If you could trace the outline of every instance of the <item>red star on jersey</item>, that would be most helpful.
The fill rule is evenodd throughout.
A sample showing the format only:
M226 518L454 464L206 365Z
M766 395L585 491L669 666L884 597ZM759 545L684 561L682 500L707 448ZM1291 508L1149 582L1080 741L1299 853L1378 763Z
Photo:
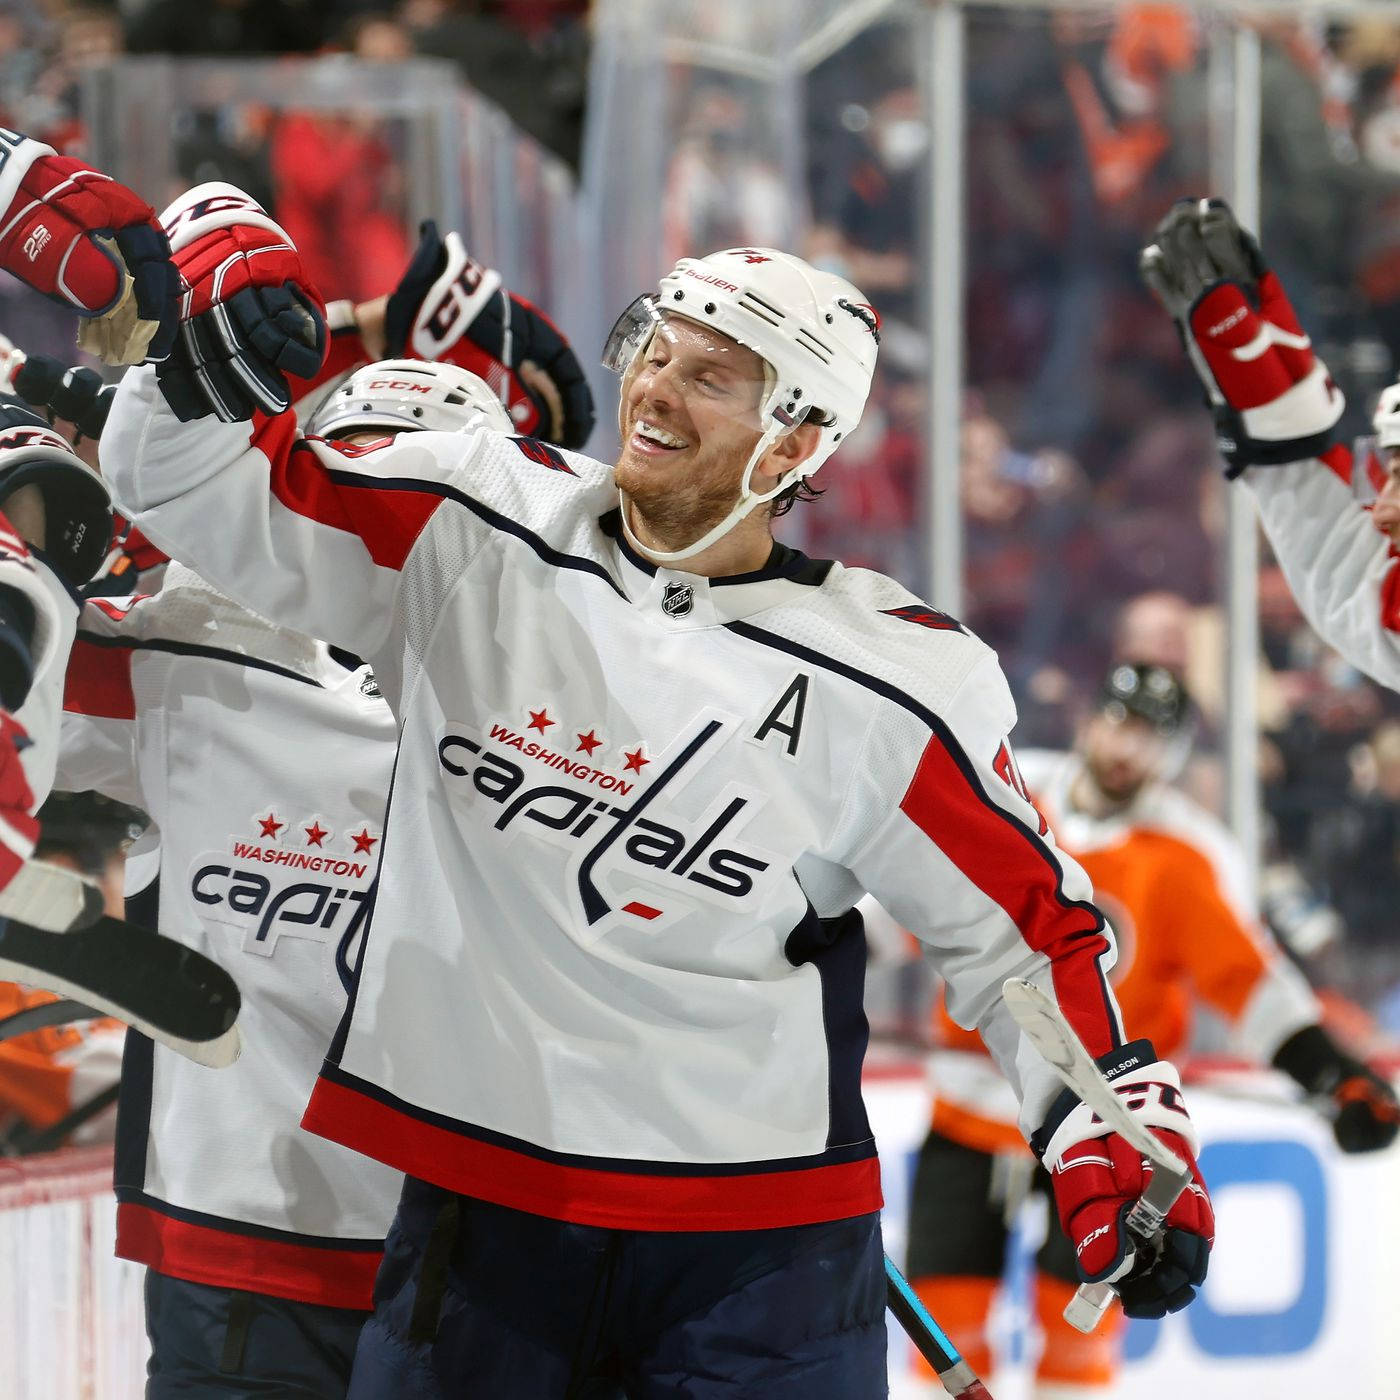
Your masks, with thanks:
M595 750L602 742L595 734L592 729L586 733L577 734L579 741L576 751L585 752L590 758Z
M275 839L278 832L285 824L277 821L275 814L271 814L266 818L256 819L261 827L261 836Z
M370 837L366 829L362 829L361 833L352 835L354 843L355 853L370 853L378 838Z
M625 770L640 773L643 766L651 761L642 756L643 754L640 744L637 749L630 753L624 752L625 761Z
M313 822L312 826L305 828L309 844L320 848L325 837L330 834L328 830L321 828L318 820Z
M556 722L547 717L547 709L542 708L539 712L530 712L530 721L528 728L536 730L542 733Z

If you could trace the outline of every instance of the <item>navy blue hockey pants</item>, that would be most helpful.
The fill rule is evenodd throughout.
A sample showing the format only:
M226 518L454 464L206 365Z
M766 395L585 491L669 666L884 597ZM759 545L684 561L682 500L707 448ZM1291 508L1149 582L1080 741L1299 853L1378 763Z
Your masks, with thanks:
M147 1400L253 1400L343 1400L358 1337L369 1314L360 1310L340 1309L185 1281L147 1270L145 1295L147 1327L152 1349L148 1367Z
M376 1285L374 1314L361 1333L348 1400L690 1400L880 1400L887 1395L884 1273L878 1215L825 1224L745 1232L646 1232L597 1228L565 1223L463 1197L411 1178L407 1179Z

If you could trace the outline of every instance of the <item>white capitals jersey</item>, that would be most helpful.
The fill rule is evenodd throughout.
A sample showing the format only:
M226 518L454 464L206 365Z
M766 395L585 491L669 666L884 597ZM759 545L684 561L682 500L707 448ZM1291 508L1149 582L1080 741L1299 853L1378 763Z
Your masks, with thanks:
M89 601L82 617L66 687L59 776L63 787L99 790L148 811L161 835L160 930L214 958L233 974L241 989L243 1053L232 1067L210 1070L144 1038L132 1037L124 1073L117 1155L118 1253L174 1277L327 1305L366 1309L401 1178L299 1128L299 1120L344 1006L376 873L396 736L394 720L367 671L351 672L331 658L325 647L256 618L179 565L171 565L162 592L149 598Z
M179 423L144 368L124 378L103 439L104 467L120 501L150 538L262 612L368 657L402 726L375 908L349 1012L307 1111L306 1126L451 1190L558 1219L635 1229L751 1229L842 1218L879 1208L878 1160L861 1100L863 940L844 916L866 889L929 946L960 1022L978 1026L1021 1096L1026 1131L1036 1128L1059 1083L1011 1020L999 995L1006 976L1028 975L1052 991L1095 1054L1122 1043L1118 1014L1104 974L1113 946L1082 871L1058 852L1021 789L1006 743L1015 708L991 650L886 578L778 551L764 570L714 581L646 563L621 540L609 466L485 429L462 435L415 433L350 453L300 435L291 414L253 424Z
M1368 469L1346 446L1337 445L1321 457L1283 466L1252 468L1242 476L1256 498L1265 532L1302 612L1323 639L1353 665L1390 689L1400 690L1400 556L1375 526L1352 490L1352 472Z

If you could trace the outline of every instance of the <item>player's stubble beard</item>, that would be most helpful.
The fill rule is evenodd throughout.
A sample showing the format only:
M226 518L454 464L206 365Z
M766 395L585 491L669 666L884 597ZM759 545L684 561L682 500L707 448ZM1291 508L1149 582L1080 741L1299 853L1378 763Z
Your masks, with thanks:
M623 508L630 509L629 524L640 540L663 550L681 549L698 539L725 518L738 500L743 467L760 435L756 432L742 434L744 443L700 444L676 454L682 461L635 460L625 441L614 468L614 481L628 499ZM626 429L628 438L638 418L646 417L667 428L666 415L648 414L641 410L630 416ZM695 437L694 429L682 436Z

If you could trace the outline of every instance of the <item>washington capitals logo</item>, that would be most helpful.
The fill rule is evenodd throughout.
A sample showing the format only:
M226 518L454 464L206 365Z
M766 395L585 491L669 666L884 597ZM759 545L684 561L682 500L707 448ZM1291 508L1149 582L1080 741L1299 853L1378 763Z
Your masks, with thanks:
M880 333L881 319L873 306L863 303L854 303L842 298L836 303L839 307L854 316L864 324L878 344L881 338Z
M694 598L693 585L676 582L672 582L665 585L662 598L662 609L669 617L683 617L691 612Z

